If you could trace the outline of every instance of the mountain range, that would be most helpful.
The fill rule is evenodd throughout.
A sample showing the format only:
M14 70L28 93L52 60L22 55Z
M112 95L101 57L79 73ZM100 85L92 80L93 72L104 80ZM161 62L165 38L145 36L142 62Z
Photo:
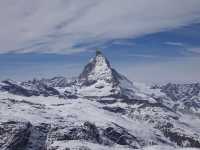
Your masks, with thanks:
M149 86L145 84L131 81L124 76L113 69L107 58L98 50L95 56L89 62L77 78L69 79L65 77L56 77L49 79L35 79L28 81L19 82L11 80L5 80L0 83L0 149L3 150L128 150L132 149L149 150L155 149L156 150L168 150L190 148L200 149L200 83L180 84L170 83L162 85L153 85Z

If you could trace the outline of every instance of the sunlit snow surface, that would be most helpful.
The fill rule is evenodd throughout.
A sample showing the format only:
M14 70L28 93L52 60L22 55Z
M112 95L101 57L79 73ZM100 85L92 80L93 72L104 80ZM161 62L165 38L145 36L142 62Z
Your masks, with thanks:
M97 55L95 59L95 62L96 63L93 70L90 73L88 77L89 80L111 80L112 78L112 72L111 72L109 64L105 61L107 61L105 57L102 55ZM91 62L94 61L94 60L89 61Z
M26 97L14 95L6 92L0 92L0 121L13 120L22 120L30 121L33 125L37 125L41 123L45 123L50 124L53 126L60 125L66 125L77 126L82 124L83 122L88 121L95 123L96 126L104 128L108 126L112 126L113 124L117 124L125 128L132 134L142 139L144 139L147 145L152 141L156 140L156 135L163 136L159 131L154 129L150 124L148 124L144 121L135 119L133 116L132 120L125 115L118 114L101 109L106 105L101 103L96 102L96 100L83 98L73 99L64 99L52 96L48 97L38 96ZM102 150L112 150L131 149L120 145L115 145L111 147L96 144L85 141L72 141L57 141L53 142L51 146L55 146L58 145L60 150L64 150L65 147L72 148L80 147L82 145L90 147L91 149ZM142 150L173 150L175 147L157 146L143 148ZM137 86L139 91L142 88L145 93L140 93L140 96L144 95L148 97L148 94L152 93L152 91L146 87L147 89L143 86ZM129 107L126 103L117 102L109 105L115 107L119 106L123 108ZM200 120L194 117L195 121L191 125L200 133L198 126L200 124ZM191 116L183 116L181 119L182 122L188 122L188 120L191 120ZM161 94L159 91L155 90L154 93ZM188 129L187 132L195 132ZM144 111L142 114L149 113ZM163 139L166 137L162 137ZM165 116L165 114L162 115Z

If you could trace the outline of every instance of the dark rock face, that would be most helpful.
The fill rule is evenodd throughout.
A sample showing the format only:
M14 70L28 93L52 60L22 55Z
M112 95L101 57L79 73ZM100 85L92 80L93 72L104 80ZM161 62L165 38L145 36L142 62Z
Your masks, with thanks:
M112 127L105 128L105 129L97 127L95 124L88 122L86 122L81 126L69 128L69 127L60 128L56 128L52 129L48 136L48 140L47 138L48 143L52 143L54 141L72 141L70 140L85 141L95 143L102 145L112 145L114 144L125 145L131 148L137 148L142 145L142 142L137 139L137 138L126 131L127 130L115 124L114 123Z
M29 88L33 90L32 91L38 92L40 96L41 95L46 96L59 95L59 93L56 89L52 87L47 85L47 84L44 83L39 80L32 80L34 81L22 82L21 85Z
M7 122L4 122L0 124L0 149L5 150L23 150L26 146L28 142L31 131L31 124L28 122L20 122L11 121Z
M151 88L160 89L161 91L161 92L165 93L168 99L169 99L175 104L173 108L175 111L180 110L183 112L190 113L199 113L198 111L200 108L200 83L182 84L178 84L168 83L168 84L161 86L154 86ZM163 102L162 98L161 97L161 102ZM182 103L179 103L180 102Z
M45 124L41 124L38 126L33 126L28 122L22 122L10 121L6 121L8 122L4 122L0 123L0 149L3 150L45 150L46 144L46 139L48 132L49 127Z
M155 104L146 103L142 104L144 102L139 103L132 104L134 105L139 105L138 109L133 110L129 115L131 116L132 113L133 118L137 118L138 119L143 120L149 124L150 124L156 129L160 130L164 136L164 137L168 138L171 143L167 144L173 144L177 145L181 147L195 147L200 148L200 135L196 134L195 130L190 130L190 133L187 132L189 125L186 123L179 122L179 116L176 112L169 108L159 103ZM164 143L167 143L167 141L163 140L159 137L156 139Z
M10 92L10 93L18 95L27 96L27 97L32 96L37 96L41 95L46 96L59 95L59 93L55 88L48 86L37 80L30 81L26 82L16 83L12 81L8 80L2 82L6 85L1 86L1 90Z
M55 140L60 141L67 140L81 140L90 141L94 143L98 143L101 144L102 142L99 131L95 125L89 122L85 122L82 126L69 128L70 127L66 127L62 128L64 129L62 133L60 133L60 128L58 128L52 129L48 137L50 138L47 140L51 141L52 139Z
M80 139L90 141L98 143L101 143L99 132L96 126L95 125L88 122L87 122L85 123L84 124L84 125L78 128L74 128L70 129L67 135L65 135L65 140L82 140Z
M43 123L37 126L33 126L32 124L28 122L11 121L7 121L5 122L1 122L0 125L0 149L3 150L45 150L46 148L46 140L48 133L49 129L49 125Z
M48 124L42 123L36 126L32 126L30 136L29 134L29 139L24 150L46 150L46 141L50 127Z
M76 99L79 97L75 94L77 93L73 93L71 92L66 90L63 95L64 98L75 99Z
M29 96L36 95L34 96L39 96L39 93L36 91L28 90L17 84L13 83L9 81L4 81L2 82L7 85L2 86L1 89L1 90L10 92L10 93L18 95Z
M183 98L187 98L189 99L193 97L194 96L198 96L198 95L200 92L200 83L188 84L175 84L169 83L163 86L161 86L161 91L167 94L171 99L175 101L179 100Z
M111 112L117 113L126 114L126 110L120 107L114 107L104 106L103 109L104 109Z
M65 77L61 77L63 76L59 77L54 77L50 79L41 79L40 82L42 82L42 83L47 85L51 87L68 87L74 84L75 84L76 80L72 79L70 79L70 80Z
M130 144L134 141L137 141L136 137L135 137L124 130L122 129L119 130L118 128L118 130L113 128L114 127L109 127L105 129L104 134L107 137L112 141L115 143L116 143L120 145L132 145ZM136 146L135 148L137 148Z
M168 137L171 141L176 143L178 145L182 147L196 147L200 148L200 139L199 141L198 137L192 137L183 133L177 132L179 131L174 131L174 128L172 124L170 123L165 124L167 125L161 125L159 128L163 133L166 137Z

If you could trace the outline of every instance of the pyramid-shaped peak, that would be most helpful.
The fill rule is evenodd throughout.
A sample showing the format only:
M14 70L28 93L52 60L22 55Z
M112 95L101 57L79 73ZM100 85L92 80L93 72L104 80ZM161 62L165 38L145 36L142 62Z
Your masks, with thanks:
M103 55L101 51L98 49L96 51L96 56L101 55Z
M96 53L95 59L94 57L92 60L95 65L95 66L101 68L99 67L104 67L105 70L107 67L110 68L110 62L108 60L104 54L103 56L103 53L101 51L97 50Z
M90 61L85 67L82 73L80 74L79 79L80 80L88 83L89 84L97 81L98 80L103 80L107 81L112 80L112 69L109 62L106 57L102 54L102 52L98 50L96 53L95 57L90 60Z
M129 89L133 87L132 82L127 79L127 78L116 71L115 69L111 68L111 66L109 62L105 56L103 55L101 51L96 51L96 54L84 68L78 79L78 83L82 88L82 95L88 95L84 93L89 93L89 95L97 96L102 95L119 95L117 94L123 95L126 90L125 95L133 95L133 94L132 90L127 90L125 89Z
M98 67L98 65L101 66L105 65L106 66L110 67L110 64L108 60L104 54L99 50L96 50L96 54L94 58L92 58L90 62L92 62L96 64Z

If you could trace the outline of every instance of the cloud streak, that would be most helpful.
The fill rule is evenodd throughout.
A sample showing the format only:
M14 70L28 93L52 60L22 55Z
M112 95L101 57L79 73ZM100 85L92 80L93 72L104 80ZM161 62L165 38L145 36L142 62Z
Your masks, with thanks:
M83 0L59 0L55 1L43 0L20 0L16 1L10 0L0 1L0 53L14 52L17 53L33 52L46 53L72 53L91 49L96 45L112 40L132 38L152 33L171 29L186 25L200 21L200 0L155 0L151 1L141 0Z
M180 46L180 47L184 46L184 44L180 42L165 42L164 44L172 46Z

